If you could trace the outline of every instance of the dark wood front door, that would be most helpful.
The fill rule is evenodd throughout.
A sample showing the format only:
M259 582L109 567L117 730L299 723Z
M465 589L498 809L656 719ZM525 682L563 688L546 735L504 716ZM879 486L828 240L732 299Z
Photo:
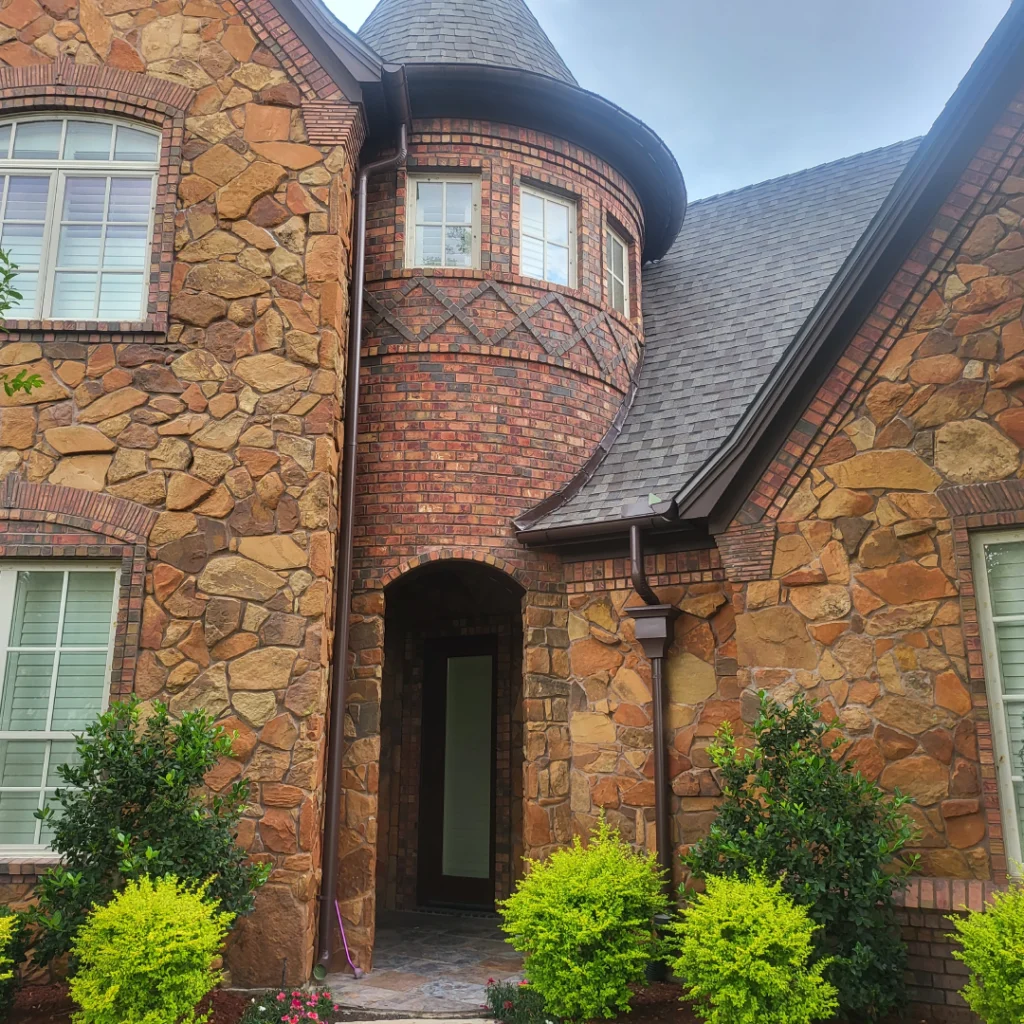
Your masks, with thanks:
M418 895L422 905L442 905L493 909L494 898L494 806L496 714L495 669L496 639L492 637L446 639L429 644L425 653L421 752Z

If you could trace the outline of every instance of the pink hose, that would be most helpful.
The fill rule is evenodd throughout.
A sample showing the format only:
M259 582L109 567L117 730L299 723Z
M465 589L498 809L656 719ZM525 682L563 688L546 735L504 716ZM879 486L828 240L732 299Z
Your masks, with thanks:
M355 978L358 979L362 978L364 973L360 968L355 965L352 959L349 948L338 901L336 899L334 903L340 931L344 946L347 961L353 972Z

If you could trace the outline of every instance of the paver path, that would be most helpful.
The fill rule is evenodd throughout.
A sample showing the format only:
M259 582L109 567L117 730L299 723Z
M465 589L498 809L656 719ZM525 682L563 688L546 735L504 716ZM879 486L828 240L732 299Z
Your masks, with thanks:
M378 924L373 970L358 981L347 971L330 975L326 982L345 1009L365 1009L382 1018L385 1011L394 1011L397 1016L428 1015L436 1019L446 1015L461 1018L480 1018L487 980L520 979L522 958L504 942L496 916L467 917L430 913L381 914Z

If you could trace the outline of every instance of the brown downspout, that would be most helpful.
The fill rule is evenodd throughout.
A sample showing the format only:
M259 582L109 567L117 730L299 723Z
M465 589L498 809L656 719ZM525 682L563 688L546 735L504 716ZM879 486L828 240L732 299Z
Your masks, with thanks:
M651 663L652 677L653 731L656 842L659 864L666 872L666 889L671 892L673 855L669 810L669 783L666 762L667 740L664 719L663 659L671 636L671 622L680 614L675 607L662 603L649 584L644 567L641 531L637 524L630 527L631 578L635 591L645 601L645 606L628 610L635 621L636 636Z
M344 439L341 468L341 494L336 573L336 602L334 622L333 665L326 767L326 785L322 851L322 869L318 932L318 951L314 969L328 970L333 948L335 902L337 898L338 854L349 636L352 585L353 533L358 435L358 416L366 242L367 188L369 177L376 172L404 165L407 154L407 133L410 120L404 68L384 73L385 86L398 105L397 112L401 119L395 155L367 165L360 172L357 188L354 239L355 244L351 296L344 416Z

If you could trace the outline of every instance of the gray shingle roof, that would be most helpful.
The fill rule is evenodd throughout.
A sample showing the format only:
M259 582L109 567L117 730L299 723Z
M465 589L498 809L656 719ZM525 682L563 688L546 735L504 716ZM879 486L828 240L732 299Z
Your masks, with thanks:
M386 61L397 63L449 63L478 64L532 71L575 85L575 79L523 0L380 0L359 31L359 36Z
M652 492L663 501L672 498L724 442L867 227L921 140L910 140L690 204L680 236L663 259L644 269L645 359L635 403L608 454L579 493L534 525L538 530L619 518L624 505L645 501Z

